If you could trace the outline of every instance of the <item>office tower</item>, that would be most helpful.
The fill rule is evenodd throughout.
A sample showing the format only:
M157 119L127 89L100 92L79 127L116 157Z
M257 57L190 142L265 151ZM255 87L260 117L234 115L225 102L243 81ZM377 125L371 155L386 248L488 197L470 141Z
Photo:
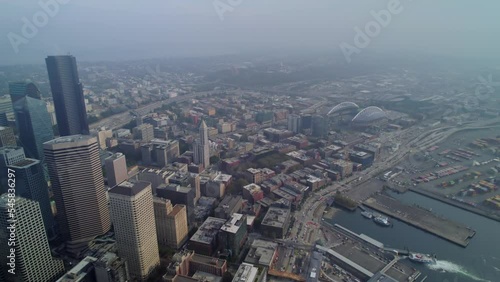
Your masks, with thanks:
M51 256L51 252L45 231L39 205L36 201L29 200L21 197L9 198L6 193L0 196L0 241L5 245L0 248L1 255L0 260L2 265L1 269L8 282L13 277L11 273L5 273L8 269L8 262L11 249L15 249L15 272L17 276L13 281L55 281L64 271L63 262L55 259ZM12 224L9 210L11 207L9 203L9 199L15 199L15 230L8 229ZM15 246L7 247L8 238L11 236L11 232L15 232Z
M180 248L186 241L188 237L187 215L186 206L182 205L175 205L173 208L170 200L158 197L154 197L154 208L156 225L158 244L162 247L168 247L176 249Z
M13 129L9 127L0 126L0 147L13 146L17 146L17 144L14 133Z
M295 133L299 133L301 129L301 117L298 115L292 114L288 116L287 120L288 126L288 130L293 132Z
M47 56L46 61L47 69L56 113L56 117L60 135L65 136L79 134L89 134L89 128L86 111L82 85L79 79L76 61L75 57L68 55L62 56Z
M153 199L150 182L139 181L135 183L125 182L113 188L109 191L110 211L113 224L118 252L119 256L127 260L129 267L130 275L144 281L159 264L159 254L155 223Z
M104 129L106 128L102 128L93 132L93 134L91 134L97 136L99 145L101 149L105 150L108 147L106 141L114 136L112 130Z
M170 226L167 223L167 217L169 213L171 213L173 207L170 200L158 197L153 198L154 205L154 209L156 229L158 244L161 247L166 247L169 245L168 238L167 239Z
M20 147L4 147L0 149L0 168L2 171L2 177L1 184L5 187L7 187L7 177L6 173L8 168L15 170L16 180L16 195L35 201L39 203L45 229L50 237L54 236L54 220L51 209L47 183L45 179L43 168L39 160L28 158L25 157L23 149Z
M54 139L51 119L45 102L41 98L40 92L35 84L26 82L9 83L9 89L17 127L21 144L28 156L39 160L43 160L43 143L48 141Z
M312 117L312 135L316 137L323 137L327 135L328 133L328 119L324 117L319 115L316 115Z
M163 184L157 187L156 192L157 196L170 200L173 205L177 205L178 204L186 206L189 226L191 229L195 220L195 216L194 212L195 208L194 204L195 192L193 188L189 187L183 187L177 184L173 184L165 185Z
M196 140L195 144L194 145L194 162L197 164L202 164L204 168L206 168L210 165L209 161L210 155L209 143L208 134L208 128L205 122L206 121L202 121L199 130L199 140Z
M150 124L141 124L141 125L134 127L132 131L135 139L142 141L147 142L151 141L154 137L154 129L152 125Z
M101 167L97 138L86 135L74 135L70 136L60 137L44 143L45 159L48 169L58 213L57 218L61 237L67 244L68 251L75 253L96 236L106 233L110 227L110 221L106 198L106 194Z
M9 95L3 95L5 96L0 96L0 126L8 126L10 121L14 119L14 116L12 107L12 103Z
M127 180L128 178L128 174L125 155L121 153L116 153L111 156L105 159L105 168L108 185L111 188Z

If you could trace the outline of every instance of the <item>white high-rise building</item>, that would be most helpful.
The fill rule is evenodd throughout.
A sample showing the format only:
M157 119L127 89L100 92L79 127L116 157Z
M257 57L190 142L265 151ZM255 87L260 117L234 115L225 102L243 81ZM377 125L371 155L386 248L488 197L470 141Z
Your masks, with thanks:
M199 140L196 140L193 147L194 147L194 162L197 164L203 164L204 168L207 168L210 164L210 149L208 135L208 128L205 122L206 121L202 121L199 130Z
M109 197L111 218L113 223L117 247L119 256L127 260L129 267L130 275L139 280L146 280L151 273L160 263L159 253L156 230L153 197L150 182L139 181L134 183L124 182L109 191Z
M0 263L2 264L0 278L7 279L2 281L54 281L65 272L63 262L52 257L40 209L39 203L22 197L9 198L6 193L0 196L0 240L4 245L0 249ZM14 256L15 276L8 272L10 268L8 265L11 261L10 257L12 248L14 251ZM12 226L15 226L12 231L15 235L15 245L8 245L9 240ZM8 200L14 200L15 213L11 213L11 204ZM15 216L15 222L11 221L11 215Z

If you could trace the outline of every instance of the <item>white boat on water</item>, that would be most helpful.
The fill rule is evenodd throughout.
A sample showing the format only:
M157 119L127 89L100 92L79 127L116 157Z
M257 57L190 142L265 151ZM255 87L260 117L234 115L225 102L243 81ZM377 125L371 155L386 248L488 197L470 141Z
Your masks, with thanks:
M386 227L391 226L391 223L388 218L380 215L378 215L373 217L374 222L378 224Z
M408 257L411 261L419 263L431 264L435 264L436 262L436 257L431 255L418 253L410 253L409 257Z
M362 214L361 215L365 217L366 218L371 219L373 218L373 214L370 212L364 211L360 213Z

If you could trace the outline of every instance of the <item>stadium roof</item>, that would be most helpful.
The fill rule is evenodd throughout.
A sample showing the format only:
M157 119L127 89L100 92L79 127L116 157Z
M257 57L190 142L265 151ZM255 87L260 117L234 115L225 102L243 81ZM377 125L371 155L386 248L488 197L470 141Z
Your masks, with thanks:
M329 111L327 115L330 115L336 113L343 112L348 110L352 110L351 111L359 109L359 106L356 104L352 102L343 102L335 106Z
M352 120L353 123L368 123L376 121L387 117L386 113L380 108L375 106L370 106L360 111Z

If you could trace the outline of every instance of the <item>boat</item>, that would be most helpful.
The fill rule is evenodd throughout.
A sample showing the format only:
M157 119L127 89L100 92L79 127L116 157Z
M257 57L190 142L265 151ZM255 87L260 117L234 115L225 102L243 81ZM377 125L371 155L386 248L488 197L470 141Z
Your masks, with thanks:
M376 223L378 224L386 227L391 226L391 223L387 217L382 216L378 215L379 216L374 216L373 218L375 222Z
M365 217L365 218L372 219L373 215L371 212L370 212L365 211L361 212L361 215Z
M409 257L408 257L411 261L419 263L430 264L434 264L436 263L436 259L435 255L431 255L418 253L410 253Z

